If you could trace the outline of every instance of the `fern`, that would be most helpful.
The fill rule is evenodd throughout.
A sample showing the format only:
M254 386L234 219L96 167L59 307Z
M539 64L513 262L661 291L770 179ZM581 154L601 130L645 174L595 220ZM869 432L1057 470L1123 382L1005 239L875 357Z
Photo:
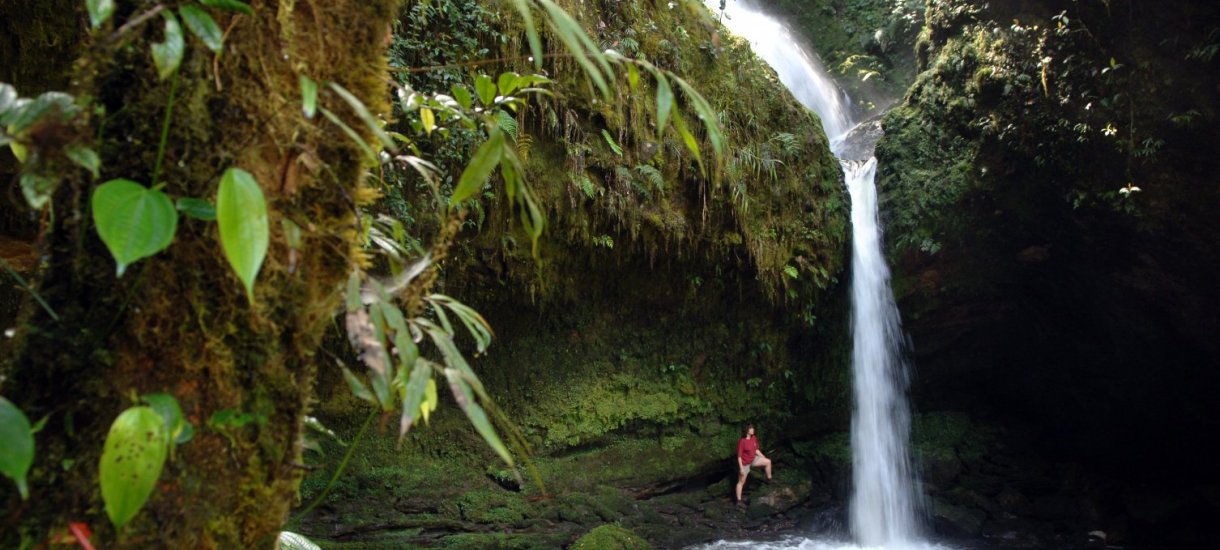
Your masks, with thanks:
M528 162L532 149L534 141L532 137L528 134L523 133L517 138L516 147L518 155L523 162Z
M651 165L644 164L635 166L636 173L660 193L664 193L666 189L666 183L663 175L658 169Z
M799 142L797 137L790 133L778 133L771 138L771 141L779 145L782 157L787 158L797 155L801 150Z
M624 154L621 148L615 141L607 130L603 129L601 132L604 139L609 146L615 154L621 157Z
M501 110L498 114L498 125L502 131L514 140L516 140L518 135L518 124L515 118L508 112Z
M587 174L582 174L580 178L577 182L577 185L583 193L589 200L593 200L596 196L597 189Z

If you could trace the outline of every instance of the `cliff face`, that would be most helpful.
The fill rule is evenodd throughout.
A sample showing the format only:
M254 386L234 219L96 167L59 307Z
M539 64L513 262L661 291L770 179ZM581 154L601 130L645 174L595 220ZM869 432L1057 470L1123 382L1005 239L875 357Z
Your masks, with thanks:
M921 72L902 103L883 120L887 136L879 144L879 183L896 288L919 368L915 400L923 409L956 408L1031 430L1041 453L1124 481L1105 498L1139 500L1123 492L1139 481L1156 480L1178 486L1214 480L1214 471L1192 449L1217 444L1216 390L1220 388L1220 348L1215 337L1220 294L1211 279L1220 264L1220 224L1212 211L1220 195L1215 176L1220 152L1212 135L1217 119L1219 19L1216 7L1193 3L1169 7L1122 1L1090 3L1042 1L988 3L953 0L930 2L917 50ZM1132 519L1132 529L1164 534L1167 519Z
M536 260L516 214L491 194L468 217L461 242L447 258L442 291L476 307L496 330L496 342L473 367L537 455L532 463L551 494L598 494L598 503L673 493L684 502L708 499L710 508L730 510L731 485L705 490L731 473L727 465L742 422L755 422L769 435L772 452L791 454L787 443L845 423L848 411L846 276L849 228L846 191L817 117L799 105L747 46L722 32L698 2L631 1L560 2L600 44L678 74L704 95L717 113L729 146L719 164L703 142L706 175L675 133L658 136L654 121L655 91L646 77L635 94L622 74L612 103L592 99L574 61L558 55L545 64L557 95L526 108L510 123L547 224ZM533 504L497 484L515 485L465 422L443 406L431 423L408 434L404 459L375 443L366 463L346 476L352 487L407 485L442 518L513 528L559 514L546 536L554 538L599 521L624 517L602 505L591 519L587 504L549 501ZM445 90L479 71L530 70L520 53L528 51L513 11L465 0L408 4L393 47L391 63L405 67L443 66L484 58L508 58L504 67L432 70L403 77L417 90ZM418 510L371 509L375 496L354 489L337 491L343 512L315 518L314 527L422 521ZM424 183L407 178L388 189L387 211L424 239L436 228L426 213L433 196ZM696 541L725 527L709 515L680 530L665 525L654 512L636 514L638 532L667 545ZM442 166L459 166L477 138L452 136L426 152ZM336 376L320 411L342 428L352 404ZM513 510L509 520L444 503L484 503ZM731 521L761 521L782 502L785 509L803 500L790 489L756 516ZM795 456L789 474L807 497L812 486ZM651 510L671 505L660 499L634 504ZM541 490L526 469L526 493ZM564 52L552 36L544 37L553 53ZM410 477L416 469L436 474L426 480ZM689 126L698 127L695 113L683 111ZM317 491L319 479L309 480L304 492Z

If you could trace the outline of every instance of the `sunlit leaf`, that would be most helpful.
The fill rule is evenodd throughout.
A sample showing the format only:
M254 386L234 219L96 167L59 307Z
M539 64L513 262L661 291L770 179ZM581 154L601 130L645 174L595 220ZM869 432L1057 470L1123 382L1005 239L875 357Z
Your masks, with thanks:
M480 101L484 106L488 106L492 105L497 94L497 90L496 85L489 76L480 74L475 80L476 92Z
M14 481L23 500L28 498L27 474L33 462L35 450L34 446L33 431L25 414L7 399L0 397L0 473Z
M278 538L279 546L277 547L281 550L321 550L319 546L306 537L296 533L286 531L282 531Z
M489 139L480 146L463 172L450 200L450 206L456 205L472 196L480 190L500 160L504 143L504 134L497 128L491 128Z
M87 0L86 5L90 21L91 27L96 28L106 22L113 14L115 7L113 0Z
M98 234L117 262L117 275L122 276L127 266L143 258L153 255L169 246L176 232L178 216L170 199L162 191L150 189L130 180L114 179L103 184L94 191L91 202L92 215Z
M99 481L106 512L116 529L120 529L136 515L150 496L162 471L168 451L166 430L161 416L149 407L132 407L122 412L112 425L106 439L99 466Z
M420 108L420 114L421 122L427 135L431 135L436 126L435 115L431 109L427 108Z
M204 9L188 4L179 8L179 14L189 30L202 41L209 50L219 54L223 49L224 32L210 15Z
M185 41L179 20L171 10L162 10L161 15L165 22L164 31L164 41L151 44L151 53L160 78L165 79L174 73L182 62L185 52Z
M215 221L217 218L215 206L205 199L186 197L178 199L175 204L177 210L189 217L203 221Z
M226 258L244 285L249 301L254 302L253 286L265 258L269 242L269 228L267 206L262 190L252 175L240 168L229 168L222 176L218 192L216 209L222 247Z
M254 13L251 7L244 2L237 0L199 0L199 4L227 11L242 13L248 15L253 15Z

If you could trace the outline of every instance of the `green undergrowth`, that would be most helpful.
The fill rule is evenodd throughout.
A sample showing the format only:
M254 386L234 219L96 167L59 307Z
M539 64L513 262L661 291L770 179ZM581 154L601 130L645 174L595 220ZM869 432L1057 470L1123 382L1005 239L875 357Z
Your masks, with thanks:
M570 547L574 550L649 550L653 547L630 530L614 525L601 525L579 539Z

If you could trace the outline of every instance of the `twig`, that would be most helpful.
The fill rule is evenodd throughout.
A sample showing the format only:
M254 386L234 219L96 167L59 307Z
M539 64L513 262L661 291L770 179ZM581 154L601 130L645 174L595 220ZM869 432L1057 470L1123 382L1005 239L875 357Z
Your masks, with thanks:
M109 37L108 41L112 43L117 43L126 34L166 9L166 5L159 4L129 20L118 29Z
M0 258L0 265L18 282L21 287L32 295L32 296L50 316L56 322L60 321L59 317L51 307L25 280L5 259Z

